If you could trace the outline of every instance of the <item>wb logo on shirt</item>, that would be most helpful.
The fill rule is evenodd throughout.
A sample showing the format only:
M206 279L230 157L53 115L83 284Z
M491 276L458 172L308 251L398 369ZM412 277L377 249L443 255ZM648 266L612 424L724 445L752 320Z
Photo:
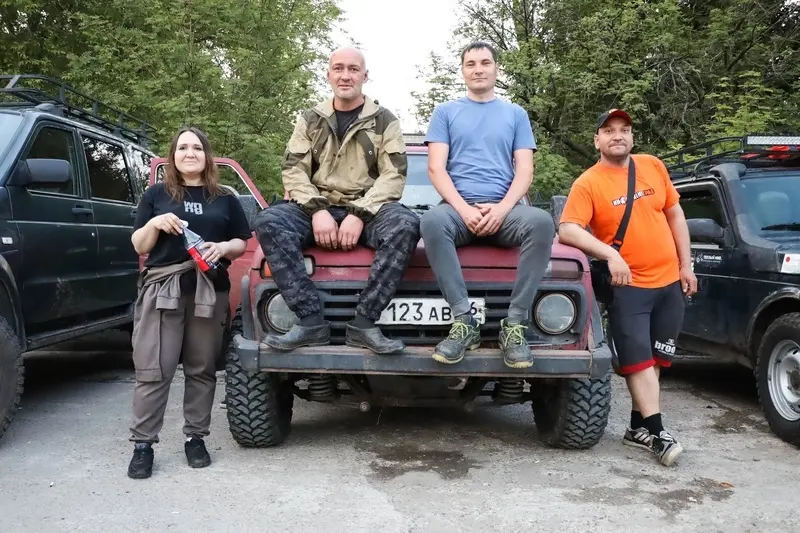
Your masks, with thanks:
M192 213L196 215L203 215L203 207L201 203L184 201L184 208L186 213Z

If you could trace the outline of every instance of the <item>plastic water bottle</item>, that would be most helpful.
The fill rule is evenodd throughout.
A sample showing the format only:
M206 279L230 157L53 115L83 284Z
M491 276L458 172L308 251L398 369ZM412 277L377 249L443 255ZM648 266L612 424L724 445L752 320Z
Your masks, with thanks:
M219 264L215 261L207 261L202 258L204 251L201 246L206 242L202 237L188 228L188 222L181 220L185 228L183 234L184 245L190 255L202 272L216 271L219 267Z

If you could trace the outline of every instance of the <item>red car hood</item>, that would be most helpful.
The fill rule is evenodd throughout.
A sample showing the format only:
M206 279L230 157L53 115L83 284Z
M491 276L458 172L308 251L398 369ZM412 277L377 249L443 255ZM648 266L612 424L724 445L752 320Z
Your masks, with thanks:
M519 256L519 247L509 249L490 246L471 245L467 247L457 249L457 254L462 268L516 268ZM372 264L375 252L365 247L360 247L349 252L330 251L315 247L304 251L304 255L313 257L316 265L322 267L368 267ZM574 248L559 243L556 237L551 250L551 259L569 259L577 261L587 266L585 256ZM421 239L412 258L409 267L429 267L424 247L424 243Z

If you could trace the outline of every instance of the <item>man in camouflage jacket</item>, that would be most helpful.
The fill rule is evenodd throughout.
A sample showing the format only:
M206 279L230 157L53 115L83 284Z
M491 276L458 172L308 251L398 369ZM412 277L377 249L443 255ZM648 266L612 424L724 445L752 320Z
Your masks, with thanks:
M318 293L305 270L302 251L314 244L326 249L348 251L360 243L377 251L369 278L357 305L355 318L347 324L346 344L370 349L379 354L395 353L404 349L403 341L387 339L374 324L393 296L419 240L419 218L399 202L406 182L407 158L400 123L389 110L380 106L361 92L367 73L363 55L356 49L344 48L331 54L327 76L335 96L302 113L287 146L283 166L283 185L290 201L266 208L256 221L255 230L275 282L288 306L301 321L284 334L269 333L262 341L271 348L288 351L303 346L323 345L330 342L330 324L323 319Z

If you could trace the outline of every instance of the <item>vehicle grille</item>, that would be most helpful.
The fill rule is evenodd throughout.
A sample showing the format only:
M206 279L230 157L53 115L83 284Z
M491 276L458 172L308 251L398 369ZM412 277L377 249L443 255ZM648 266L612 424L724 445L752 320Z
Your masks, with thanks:
M354 317L360 292L353 289L342 289L320 288L320 292L323 300L323 312L325 319L331 322L331 338L333 344L343 344L345 339L346 323ZM512 287L504 288L477 288L468 284L469 298L484 298L486 302L486 322L480 327L484 347L491 347L496 340L500 329L500 321L506 316L511 297ZM402 340L408 345L434 345L446 337L450 329L450 325L380 325L381 330L389 337ZM395 298L443 298L437 286L421 287L419 283L412 288L401 287L396 291Z

